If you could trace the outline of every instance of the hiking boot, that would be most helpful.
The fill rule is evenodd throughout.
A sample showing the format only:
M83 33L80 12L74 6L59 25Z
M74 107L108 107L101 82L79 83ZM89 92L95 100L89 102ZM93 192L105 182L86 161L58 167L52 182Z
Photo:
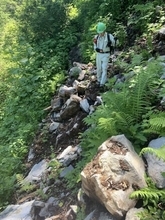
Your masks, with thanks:
M101 84L100 83L100 87L98 88L100 88L100 92L104 92L105 88L105 85Z
M97 81L96 84L96 88L99 88L100 86L100 82Z

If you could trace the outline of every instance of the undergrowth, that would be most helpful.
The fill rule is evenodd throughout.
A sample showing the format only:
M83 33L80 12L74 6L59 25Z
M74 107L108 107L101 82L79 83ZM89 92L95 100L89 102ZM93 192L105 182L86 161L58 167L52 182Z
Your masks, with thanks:
M140 200L144 201L143 202L143 211L137 214L141 220L152 220L156 219L158 220L163 219L161 220L165 219L165 208L164 210L165 204L165 190L156 188L155 185L150 178L147 178L147 187L133 192L130 197L130 198Z

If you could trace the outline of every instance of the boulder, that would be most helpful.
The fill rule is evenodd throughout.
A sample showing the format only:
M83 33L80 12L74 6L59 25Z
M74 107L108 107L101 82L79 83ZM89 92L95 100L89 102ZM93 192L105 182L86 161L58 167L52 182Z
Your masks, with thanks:
M62 120L65 120L70 118L74 116L75 116L75 115L80 109L80 103L76 100L72 98L71 98L67 100L60 112L60 116Z
M153 181L156 184L157 188L165 188L165 177L161 174L165 172L165 161L161 158L160 158L155 154L151 152L146 152L148 153L144 153L143 155L147 162L147 172L149 176ZM164 149L163 153L164 151L165 153L165 137L162 137L155 139L151 141L150 140L149 147L156 150L156 151L160 151L158 150L163 147ZM161 151L162 153L162 150Z
M143 160L141 159L135 151L130 141L123 135L116 135L118 136L113 136L107 140L99 147L97 155L94 158L90 163L88 163L81 173L82 188L86 195L91 198L95 199L105 206L108 211L115 217L119 219L123 218L128 210L136 205L137 201L129 198L130 194L134 191L138 189L146 187L147 185L145 181L145 168Z
M31 201L27 202L26 202L20 205L9 205L4 211L0 213L0 219L3 220L17 220L21 219L32 220L30 212L31 208L33 204L34 200Z

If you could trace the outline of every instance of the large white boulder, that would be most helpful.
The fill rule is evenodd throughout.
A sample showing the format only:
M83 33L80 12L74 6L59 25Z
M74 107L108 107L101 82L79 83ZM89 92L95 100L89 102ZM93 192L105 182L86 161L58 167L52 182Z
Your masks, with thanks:
M88 163L81 173L82 184L82 188L89 197L97 200L106 207L107 210L115 217L119 219L123 218L128 210L136 205L137 201L129 198L131 193L136 190L142 188L146 187L145 177L145 168L143 160L141 159L135 151L130 141L123 135L119 135L117 136L113 136L107 140L99 147L97 155L94 158L90 163Z

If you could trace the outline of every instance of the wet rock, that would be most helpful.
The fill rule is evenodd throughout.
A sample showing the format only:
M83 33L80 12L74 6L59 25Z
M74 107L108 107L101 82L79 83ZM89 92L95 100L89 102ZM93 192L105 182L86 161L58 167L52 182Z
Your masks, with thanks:
M31 213L32 219L39 220L45 220L45 218L52 216L57 213L57 211L59 208L59 200L57 198L51 197L46 201L48 202L36 201L34 202L31 209Z
M100 220L115 220L115 219L110 213L96 210L94 210L87 216L86 217L84 220L91 220L95 219Z

